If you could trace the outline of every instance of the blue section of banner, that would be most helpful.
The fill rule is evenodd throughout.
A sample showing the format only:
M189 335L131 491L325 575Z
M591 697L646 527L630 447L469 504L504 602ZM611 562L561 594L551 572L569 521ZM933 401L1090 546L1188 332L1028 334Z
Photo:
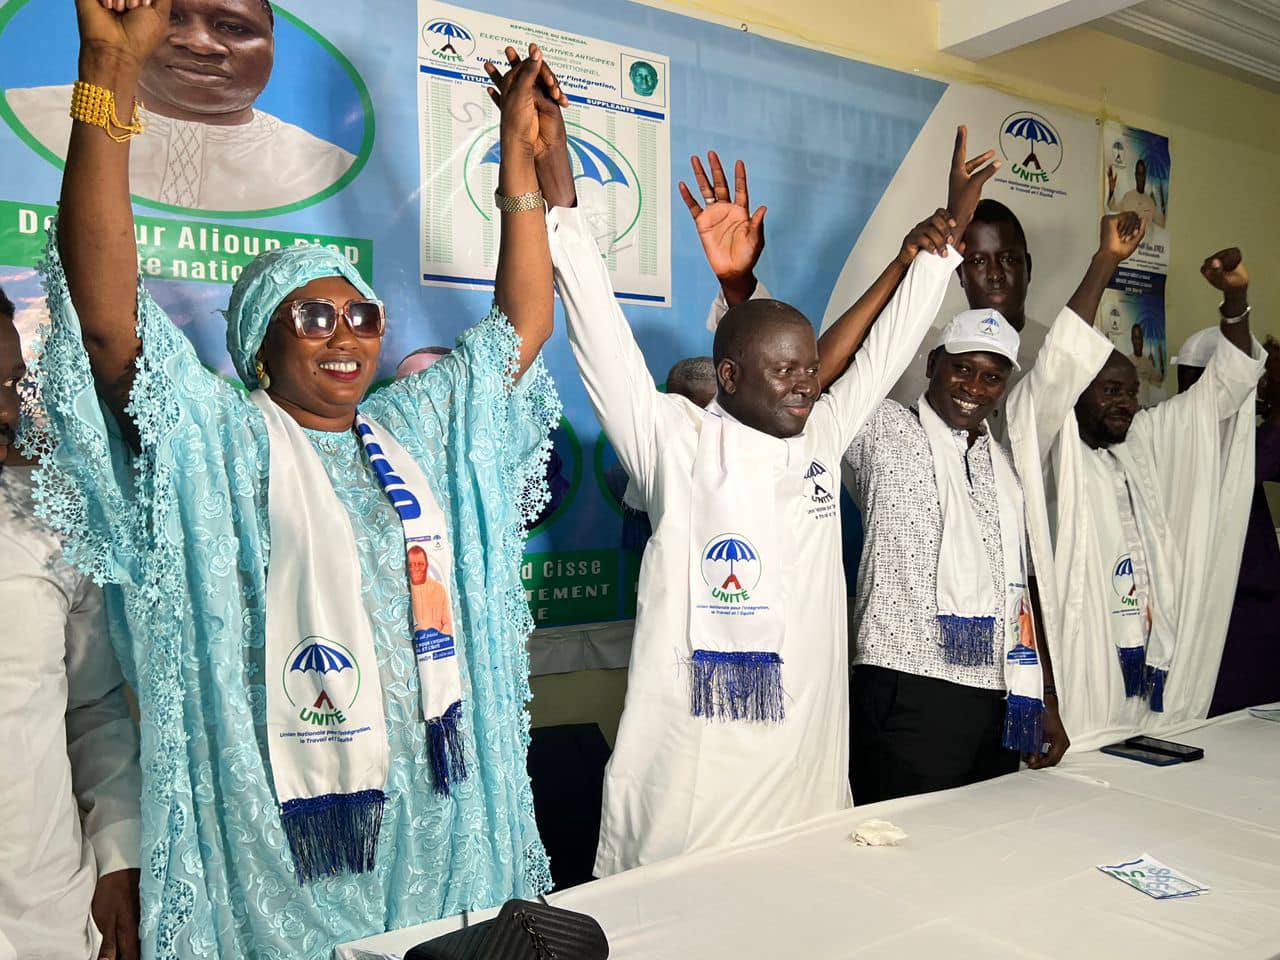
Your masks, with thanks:
M944 89L944 84L786 44L623 0L526 2L482 0L474 5L488 12L670 56L667 111L671 128L672 307L630 305L624 308L657 382L682 357L710 353L711 337L705 326L706 311L717 289L674 181L689 179L689 156L714 148L728 165L741 157L748 165L752 205L768 204L768 245L760 269L778 295L818 322L850 248ZM376 133L368 160L350 186L322 200L273 216L207 218L251 227L356 237L373 241L375 287L389 309L380 375L389 377L400 358L422 345L448 343L490 309L489 278L475 278L477 289L421 285L418 227L419 170L416 3L412 0L297 0L277 6L275 68L257 107L356 154L371 120ZM563 398L575 448L559 450L566 504L535 532L528 549L543 552L618 549L617 572L611 576L621 618L633 593L620 550L622 519L602 479L614 459L606 444L594 458L599 429L572 360L558 314L556 335L544 352ZM0 40L0 85L7 89L68 84L77 76L73 4L44 0L10 0L0 16L10 16ZM149 286L210 366L229 374L221 315L229 287L159 280ZM0 125L0 144L9 174L0 199L49 204L58 198L61 171L8 125ZM22 307L35 305L39 292L27 263L0 268L0 282ZM363 108L358 84L324 41L348 60L369 92L373 117ZM306 22L309 31L290 21L289 13Z

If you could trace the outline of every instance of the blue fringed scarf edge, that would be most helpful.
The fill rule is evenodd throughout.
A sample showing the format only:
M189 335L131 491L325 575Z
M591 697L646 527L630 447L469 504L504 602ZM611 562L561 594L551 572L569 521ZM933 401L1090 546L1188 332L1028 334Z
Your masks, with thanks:
M1163 697L1168 674L1167 670L1146 665L1144 670L1143 687L1143 695L1148 700L1151 711L1156 712L1163 712Z
M1138 646L1134 647L1117 647L1117 651L1126 698L1143 696L1145 685L1145 647Z
M720 720L780 723L785 719L784 696L781 678L782 657L776 653L752 651L734 652L694 650L691 662L690 710L693 716Z
M1006 714L1002 743L1005 748L1022 753L1041 754L1044 742L1044 732L1043 725L1045 709L1043 702L1037 698L1009 694L1006 701Z
M954 665L972 666L991 665L994 661L994 647L995 617L966 617L950 614L939 614L937 618L943 647L947 662Z
M364 873L373 869L386 796L382 790L369 790L348 794L329 794L317 797L292 799L281 805L281 824L288 842L298 882L303 885L326 876Z
M433 776L433 787L437 794L449 796L453 784L466 779L467 773L464 752L464 740L461 728L462 718L462 702L454 701L441 717L427 721L428 754Z

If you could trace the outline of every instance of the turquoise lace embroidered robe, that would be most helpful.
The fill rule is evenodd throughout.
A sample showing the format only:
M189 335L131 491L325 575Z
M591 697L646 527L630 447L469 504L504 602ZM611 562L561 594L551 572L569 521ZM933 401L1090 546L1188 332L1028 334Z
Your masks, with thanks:
M524 524L546 499L543 471L560 405L541 359L512 387L518 338L497 308L459 339L458 349L424 372L369 395L361 409L391 432L422 468L449 521L460 588L457 602L469 778L445 798L433 792L410 629L402 530L353 433L308 433L350 518L360 559L363 601L374 628L391 759L375 871L297 885L279 819L265 743L264 598L270 543L267 508L268 451L262 419L244 393L203 368L190 344L139 283L138 331L143 343L129 409L142 437L141 451L130 456L99 403L55 246L51 241L42 271L52 319L34 369L49 422L35 442L46 454L36 482L41 513L68 537L67 557L106 585L113 640L140 703L144 779L141 931L147 958L329 958L334 944L550 888L548 861L537 833L526 769L528 669L525 641L532 626L519 576Z

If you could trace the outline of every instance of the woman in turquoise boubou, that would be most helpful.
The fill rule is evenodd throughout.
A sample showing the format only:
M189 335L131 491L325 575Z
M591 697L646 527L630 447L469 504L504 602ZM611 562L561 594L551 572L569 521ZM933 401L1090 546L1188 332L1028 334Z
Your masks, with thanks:
M552 271L537 182L540 170L568 171L560 88L536 47L491 72L501 116L501 243L493 307L438 364L369 395L386 325L397 321L346 259L319 247L269 251L246 267L227 305L228 349L249 396L204 369L188 341L139 283L127 173L130 131L84 109L110 93L116 118L129 116L141 67L166 35L170 0L76 0L81 38L79 77L94 96L76 107L58 217L42 268L51 318L35 368L48 418L30 448L44 458L36 483L46 512L66 537L68 557L106 585L114 643L140 701L144 779L141 937L145 955L159 957L328 958L337 943L542 891L550 886L547 859L536 830L525 761L528 740L526 639L531 626L518 573L525 521L545 502L544 465L560 404L538 353L553 324ZM425 629L411 608L409 550L451 608Z

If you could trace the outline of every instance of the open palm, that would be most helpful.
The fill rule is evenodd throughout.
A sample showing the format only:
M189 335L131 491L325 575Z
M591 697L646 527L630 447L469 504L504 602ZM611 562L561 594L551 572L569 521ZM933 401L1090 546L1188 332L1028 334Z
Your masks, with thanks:
M764 249L764 205L751 214L745 166L741 160L735 164L734 195L731 199L721 162L714 151L708 155L712 176L708 178L698 156L690 158L696 183L706 206L701 205L685 182L679 182L679 190L692 217L707 260L716 276L722 281L743 278L752 272Z
M740 276L752 270L759 258L764 246L763 224L750 217L745 209L733 203L717 203L709 205L695 217L695 225L708 262L717 277Z

